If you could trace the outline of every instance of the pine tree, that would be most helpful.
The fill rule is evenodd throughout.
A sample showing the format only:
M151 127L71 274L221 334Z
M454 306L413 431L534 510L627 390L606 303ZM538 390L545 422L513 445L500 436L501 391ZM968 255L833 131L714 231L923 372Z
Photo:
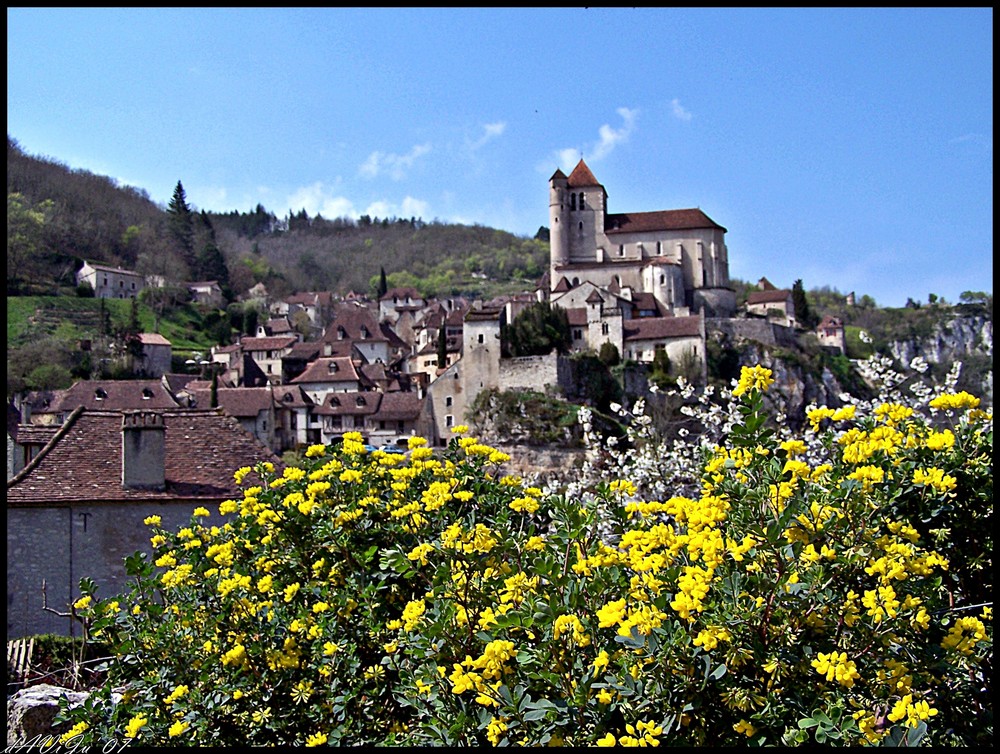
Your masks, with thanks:
M177 183L167 209L170 233L174 239L182 257L192 271L196 270L196 262L194 250L194 233L193 214L187 202L184 188L180 179Z
M383 266L380 270L380 278L377 292L379 300L387 293L388 288L386 274Z
M444 370L447 366L447 340L445 323L443 320L438 332L437 353L437 367Z
M792 301L795 312L796 320L804 327L808 329L813 329L818 325L819 321L818 316L811 311L803 286L802 280L799 279L794 282L792 290Z

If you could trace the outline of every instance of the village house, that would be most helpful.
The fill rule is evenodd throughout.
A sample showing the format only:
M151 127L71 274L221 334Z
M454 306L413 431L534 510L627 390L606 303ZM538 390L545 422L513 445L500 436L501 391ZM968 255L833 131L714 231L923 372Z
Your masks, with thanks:
M82 267L76 274L77 285L88 284L93 290L96 298L113 298L117 299L136 298L146 285L143 276L136 272L116 267L92 263L85 261Z
M31 394L22 399L22 411L27 412L24 421L39 425L61 425L73 410L82 407L92 410L160 410L178 408L179 404L160 379L141 380L79 380L70 387L38 396Z
M821 346L838 350L841 354L846 353L846 338L844 326L842 320L831 315L825 315L815 331Z
M140 333L139 337L142 348L142 356L136 367L136 372L146 377L153 377L158 378L170 372L172 368L172 344L168 339L157 333Z
M160 516L164 528L175 530L188 524L195 507L206 507L210 521L222 522L217 509L222 501L240 495L232 475L237 468L265 461L273 463L280 474L281 460L243 429L236 420L217 411L190 410L112 411L76 408L29 463L7 482L7 639L47 633L79 637L82 626L68 615L70 605L80 596L79 581L85 577L95 580L99 598L120 594L126 583L124 559L138 551L151 555L147 517ZM62 615L42 609L45 604Z
M283 336L259 337L242 337L239 343L244 354L249 355L260 369L264 373L271 384L280 384L282 372L282 358L288 354L295 343L299 342L300 338L294 335L287 335Z
M212 405L212 391L210 386L192 390L192 406L203 409L220 407L225 414L238 420L243 429L255 437L265 446L278 454L283 450L278 439L274 392L273 386L261 387L239 387L217 388L215 392L215 406Z
M764 317L784 326L794 327L796 323L793 297L791 289L777 289L766 277L762 277L758 284L762 290L750 292L747 298L746 309L749 314Z
M224 294L221 287L217 281L199 281L186 283L186 286L191 295L193 302L199 305L211 308L217 308L222 307L225 302Z

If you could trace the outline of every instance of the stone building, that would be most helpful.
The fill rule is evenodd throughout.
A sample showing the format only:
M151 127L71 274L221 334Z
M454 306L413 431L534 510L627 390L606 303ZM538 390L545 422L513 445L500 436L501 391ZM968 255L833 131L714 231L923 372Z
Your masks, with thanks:
M728 317L735 313L735 293L730 287L726 229L712 220L699 208L613 214L608 212L608 193L581 159L568 177L558 169L549 181L550 244L551 251L549 281L551 292L565 291L588 281L601 288L623 292L651 294L671 311L682 310L683 314L702 312L707 316Z
M280 470L280 459L239 426L239 422L216 411L191 410L131 411L90 410L82 407L74 411L19 473L7 481L7 640L37 634L80 635L80 625L67 616L44 610L43 601L51 609L64 614L79 595L79 579L87 577L96 581L100 599L121 593L126 581L124 558L138 551L151 553L146 516L160 515L164 527L175 530L188 523L195 507L207 507L213 520L221 522L217 505L239 494L232 475L237 468L269 460Z

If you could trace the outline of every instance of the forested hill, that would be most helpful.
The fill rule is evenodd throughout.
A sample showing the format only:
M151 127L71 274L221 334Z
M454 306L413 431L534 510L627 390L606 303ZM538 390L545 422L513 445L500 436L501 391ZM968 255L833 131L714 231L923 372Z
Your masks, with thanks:
M144 189L120 185L111 178L70 168L53 159L28 155L8 134L8 295L71 293L75 272L84 260L123 267L176 280L220 279L235 298L261 281L277 297L301 290L372 293L383 269L390 286L412 285L426 295L490 296L533 288L548 263L548 243L542 231L535 240L485 227L426 222L415 218L310 218L304 210L281 219L262 206L223 214L202 211L188 205L191 242L178 238L174 200L167 208L154 203Z

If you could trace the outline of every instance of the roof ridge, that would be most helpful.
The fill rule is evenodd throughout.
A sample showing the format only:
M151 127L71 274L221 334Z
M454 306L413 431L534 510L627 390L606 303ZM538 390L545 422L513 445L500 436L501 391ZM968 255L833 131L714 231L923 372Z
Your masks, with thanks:
M27 463L23 469L12 477L7 483L7 489L18 483L38 466L54 445L58 443L85 410L84 406L79 406L71 412L62 425L36 455Z

